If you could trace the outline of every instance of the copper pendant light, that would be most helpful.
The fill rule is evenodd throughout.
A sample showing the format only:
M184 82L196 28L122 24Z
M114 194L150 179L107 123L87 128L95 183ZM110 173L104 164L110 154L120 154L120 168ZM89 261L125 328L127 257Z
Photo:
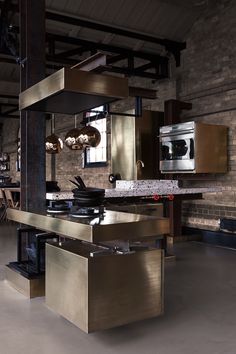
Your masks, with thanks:
M46 140L45 146L46 148L46 152L50 154L56 154L60 152L63 148L63 141L54 133L55 127L55 118L53 113L52 118L52 126L51 128L52 134L47 137Z
M101 140L101 135L98 129L90 125L89 124L88 126L86 126L80 130L79 141L84 147L97 147L99 144Z
M68 148L72 150L81 150L83 149L83 145L80 142L79 138L81 130L77 128L77 117L75 114L75 128L72 129L66 134L65 139L65 143Z

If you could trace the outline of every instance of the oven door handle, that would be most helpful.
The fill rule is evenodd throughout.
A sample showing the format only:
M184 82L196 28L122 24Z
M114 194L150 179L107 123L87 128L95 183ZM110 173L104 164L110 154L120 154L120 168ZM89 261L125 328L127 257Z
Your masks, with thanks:
M175 136L186 134L193 134L194 132L193 128L192 130L184 130L176 132L177 131L170 133L172 132L168 133L160 133L157 137L161 138L159 137Z

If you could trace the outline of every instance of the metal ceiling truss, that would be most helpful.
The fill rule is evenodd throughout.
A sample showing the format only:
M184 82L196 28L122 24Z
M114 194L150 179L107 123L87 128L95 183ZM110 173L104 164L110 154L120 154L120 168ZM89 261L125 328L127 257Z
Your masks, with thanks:
M163 46L166 50L174 55L176 61L176 65L179 66L180 64L180 51L186 48L186 43L182 42L173 41L168 39L163 39L144 34L127 30L122 29L115 27L94 22L82 19L51 12L46 11L46 19L68 24L80 27L84 27L104 32L131 38L137 39L142 41L154 43Z
M156 80L160 79L167 78L169 74L169 52L174 56L177 66L180 66L180 55L182 50L186 48L185 42L178 42L166 39L158 38L148 35L90 21L79 18L77 18L46 11L46 19L48 20L75 26L89 28L94 30L104 32L135 39L155 44L163 47L166 51L168 55L164 56L142 51L138 51L122 47L66 36L50 33L46 33L46 39L48 46L48 53L46 57L47 63L47 68L54 70L58 69L62 66L72 66L81 61L72 57L78 57L88 52L90 56L98 51L103 51L107 53L112 53L112 56L108 57L107 65L101 66L94 71L99 72L113 72L129 76L137 76ZM4 10L5 18L7 11L12 13L19 11L18 6L10 0L0 1L1 17ZM73 47L66 51L59 53L56 44L63 43L69 44ZM143 65L135 66L135 60L137 58L146 61ZM12 48L8 48L3 54L14 55ZM9 59L0 57L0 61L10 62ZM15 57L15 61L22 63L22 58ZM19 32L19 28L14 25L14 33ZM116 64L122 60L119 66ZM17 49L14 50L17 54Z
M103 51L107 53L113 53L113 55L109 58L106 66L100 67L95 71L100 73L106 71L119 73L128 76L136 76L149 78L157 80L158 79L167 78L169 70L169 58L156 54L132 50L127 48L90 41L73 37L69 37L50 33L46 33L46 37L49 47L53 42L69 43L74 46L77 45L77 48L51 56L50 60L55 62L67 60L69 63L69 57L82 54L82 52L90 52L94 50L99 51ZM137 67L134 66L135 58L142 59L149 62L141 66ZM126 61L126 65L118 66L111 65L120 61ZM148 72L147 69L154 69L154 72ZM71 65L73 65L73 61L71 59ZM53 45L56 47L55 43Z

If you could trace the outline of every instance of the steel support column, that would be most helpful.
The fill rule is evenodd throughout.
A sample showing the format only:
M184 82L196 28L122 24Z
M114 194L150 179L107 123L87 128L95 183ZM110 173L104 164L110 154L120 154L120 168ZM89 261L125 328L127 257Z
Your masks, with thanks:
M26 211L37 212L45 209L46 188L45 181L45 114L34 112L26 112L22 111L21 114L21 209ZM45 77L45 0L19 0L20 20L20 56L22 61L26 58L25 65L21 67L20 87L22 92Z

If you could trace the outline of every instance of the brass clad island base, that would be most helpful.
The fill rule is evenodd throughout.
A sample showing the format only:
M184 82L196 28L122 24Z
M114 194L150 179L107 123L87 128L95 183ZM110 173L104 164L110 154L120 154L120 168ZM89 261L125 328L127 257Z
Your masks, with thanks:
M45 295L45 277L41 275L38 277L33 278L35 279L29 279L25 277L14 269L12 269L8 266L6 266L5 269L5 273L6 279L11 286L24 295L29 298L31 298L40 297Z
M46 244L46 302L47 306L64 317L87 333L110 328L126 324L132 322L157 316L163 313L163 251L159 249L144 251L140 251L132 254L120 255L110 255L91 257L80 252L79 244L76 246L77 241L73 241L74 251L70 248L51 244Z
M54 232L67 238L66 242L46 244L46 305L67 319L87 333L122 325L135 321L157 316L163 313L163 250L150 246L143 248L137 247L135 252L117 254L109 252L94 254L94 249L113 240L123 240L146 242L150 239L163 239L165 234L169 234L169 218L142 215L106 210L102 218L90 219L80 219L74 218L69 215L52 217L45 214L37 214L11 209L7 209L7 215L9 219L47 231Z

